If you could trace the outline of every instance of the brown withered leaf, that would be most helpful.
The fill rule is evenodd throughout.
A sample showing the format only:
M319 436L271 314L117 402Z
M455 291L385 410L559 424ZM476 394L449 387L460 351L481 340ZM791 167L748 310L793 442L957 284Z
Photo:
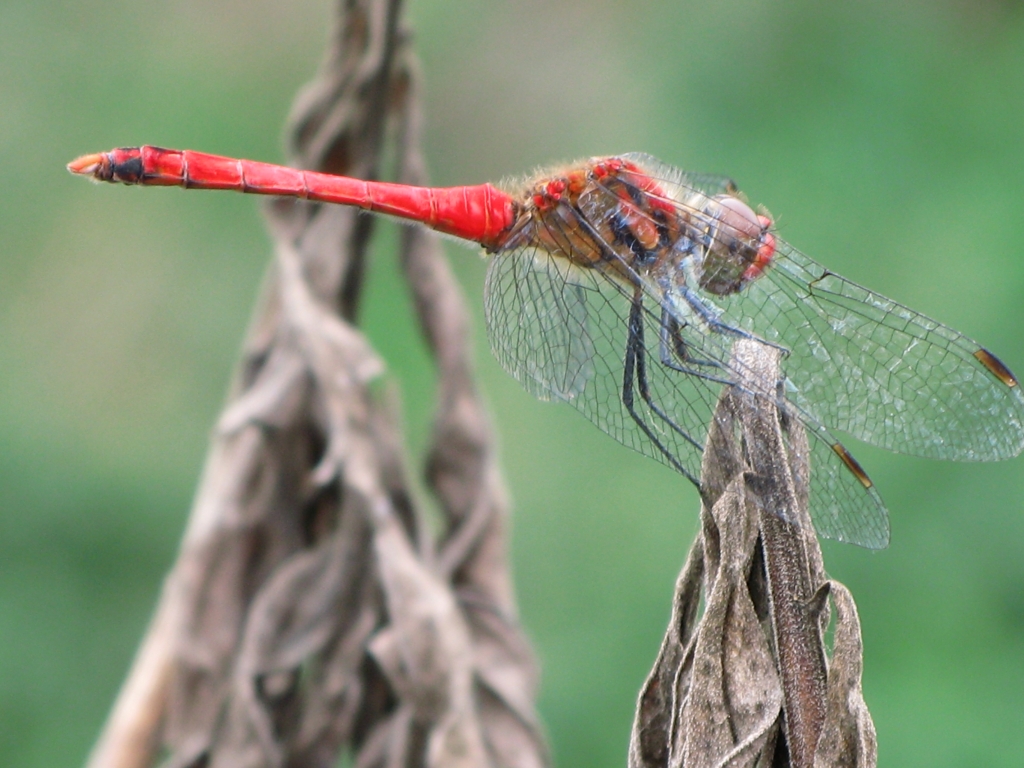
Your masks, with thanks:
M534 706L537 671L517 615L506 559L507 503L489 422L473 381L467 308L434 234L404 229L399 254L438 373L438 397L425 475L442 517L439 533L426 524L410 489L394 391L374 385L385 367L355 324L374 219L343 208L277 200L266 209L277 252L252 323L232 392L218 423L184 540L139 655L89 763L95 768L139 768L149 765L272 768L334 766L344 752L359 768L421 766L542 768L550 763ZM398 0L339 0L330 45L318 75L296 100L288 134L293 165L365 178L380 178L383 157L395 157L397 179L423 184L417 66Z
M753 341L738 340L733 353L744 357L740 369L756 372L757 382L725 391L720 398L705 451L702 472L703 498L701 531L677 581L672 616L657 659L639 696L629 752L629 768L769 767L875 766L875 732L861 694L861 639L852 596L837 582L827 580L807 506L809 467L806 435L768 399L750 393L772 391L778 376L778 351ZM828 594L837 606L832 659L826 658L823 637L829 622ZM783 503L793 524L768 511Z

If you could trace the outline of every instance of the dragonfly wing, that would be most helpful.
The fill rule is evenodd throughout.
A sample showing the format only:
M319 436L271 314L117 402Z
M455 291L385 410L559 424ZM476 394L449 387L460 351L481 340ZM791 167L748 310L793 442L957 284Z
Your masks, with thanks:
M685 350L695 364L686 363L692 373L680 372L681 361L665 350L660 302L645 294L639 320L643 340L637 355L643 359L642 379L637 363L628 385L632 392L632 414L624 399L626 357L633 292L629 285L595 269L566 268L560 260L528 247L495 255L488 270L485 303L489 337L494 354L504 368L537 397L567 401L607 434L629 447L695 479L700 476L703 445L724 383L748 378L728 366L734 336L687 323L672 329L678 336L669 349ZM810 416L793 412L788 404L778 402L773 392L756 393L771 407L780 406L790 419L803 422L808 434L812 520L820 535L872 548L884 547L888 541L888 516L879 496L870 485L865 486L831 447L839 443Z
M630 289L593 269L565 268L562 261L536 249L524 248L495 255L488 271L485 299L488 332L492 350L503 367L534 394L542 398L567 401L604 431L625 445L697 478L700 470L700 452L720 386L675 372L660 365L658 327L654 316L645 314L644 356L650 388L657 393L659 407L673 416L678 432L655 415L639 394L635 393L636 409L666 450L660 450L629 413L623 402L624 365L631 298Z
M854 462L855 470L848 462L854 461L837 440L825 427L810 420L806 414L797 414L791 406L783 406L802 424L808 435L810 483L810 511L816 532L823 537L872 549L882 549L888 546L890 535L888 512L878 492Z
M488 267L485 289L485 308L489 337L494 354L505 369L539 399L573 402L593 377L594 345L589 331L585 287L573 281L570 271L546 254L532 247L494 256Z
M699 424L709 424L717 398L726 384L740 386L762 403L763 407L777 409L792 431L803 430L806 439L790 439L789 447L794 459L801 459L809 474L809 508L815 529L820 536L873 549L888 546L890 529L887 510L877 490L836 437L810 411L779 397L775 382L761 382L761 389L752 389L758 380L755 373L745 369L732 353L732 347L738 337L730 331L713 329L689 315L677 330L679 340L691 359L691 373L681 372L661 359L664 355L650 334L646 335L649 386L660 411L705 439ZM648 406L644 414L648 422L660 426L663 440L671 444L672 433L658 413ZM651 328L661 325L652 315L646 319ZM647 286L648 300L656 293L652 286ZM676 440L675 450L687 449ZM648 454L665 461L661 456L647 450Z
M707 303L721 309L721 321L790 349L791 353L782 365L791 385L787 395L809 419L849 433L866 442L895 451L932 458L959 460L998 460L1018 455L1024 447L1024 395L1010 372L997 359L972 340L950 328L833 273L779 239L775 257L766 273L730 296L705 296ZM666 195L686 216L700 215L686 204L688 190L696 189L711 195L715 189L690 181L692 176L645 155L631 156L644 172L659 181Z
M767 273L734 295L717 302L723 309L723 319L791 350L783 365L791 386L787 397L825 424L885 449L932 458L962 460L994 460L1017 456L1024 444L1024 398L1008 372L973 340L898 303L832 273L780 240L776 257Z

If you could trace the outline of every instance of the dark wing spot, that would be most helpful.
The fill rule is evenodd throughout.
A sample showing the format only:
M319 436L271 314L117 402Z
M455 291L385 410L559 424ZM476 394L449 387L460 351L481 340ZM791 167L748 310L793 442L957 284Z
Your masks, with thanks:
M987 350L983 348L979 348L974 354L975 358L988 370L1008 387L1017 387L1018 381L1009 369L997 358Z
M865 489L870 489L874 484L863 469L850 453L839 443L835 443L831 447L847 467L855 476Z

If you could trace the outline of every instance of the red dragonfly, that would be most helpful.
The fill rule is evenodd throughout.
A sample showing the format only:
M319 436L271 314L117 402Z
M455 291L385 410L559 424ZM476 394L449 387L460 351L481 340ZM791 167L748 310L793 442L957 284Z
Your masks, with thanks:
M722 386L750 381L729 353L736 339L754 339L785 350L783 392L754 392L805 425L810 444L812 517L819 535L872 548L888 545L888 514L870 479L830 430L837 429L885 449L926 457L957 460L996 460L1016 456L1024 446L1024 400L1017 379L995 356L962 334L829 271L778 238L769 215L755 212L729 179L685 173L642 153L591 159L542 173L512 194L489 185L446 188L424 188L361 180L200 153L145 146L83 156L67 166L74 173L126 184L233 190L348 205L405 219L480 245L492 256L486 279L485 307L491 348L503 367L539 398L568 402L616 440L677 470L697 486L705 437Z

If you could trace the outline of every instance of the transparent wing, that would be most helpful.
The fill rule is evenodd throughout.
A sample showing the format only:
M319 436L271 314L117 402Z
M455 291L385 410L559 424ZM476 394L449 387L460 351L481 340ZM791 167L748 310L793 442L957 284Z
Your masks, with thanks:
M593 287L576 281L580 277L554 259L534 249L523 249L493 258L488 268L485 290L485 309L492 348L500 363L538 399L574 402L594 377L595 349L588 329L586 291Z
M1018 455L1024 444L1024 401L1019 386L1009 386L984 362L993 359L975 342L948 327L832 273L787 244L779 240L776 258L767 273L734 295L718 301L724 319L792 351L782 365L792 388L786 396L825 424L882 448L925 457L960 460L998 460Z
M1017 456L1024 447L1024 395L1007 369L977 343L953 329L833 273L783 241L777 239L776 256L766 273L731 296L702 296L707 303L720 309L722 321L789 349L791 353L783 363L790 387L787 397L813 420L849 433L865 442L898 452L947 460L996 460ZM709 194L707 184L692 183L690 175L649 156L633 155L632 160L660 183L675 206L683 208L694 190Z
M494 255L488 270L485 299L489 336L493 352L503 367L536 396L567 401L597 426L622 443L681 472L697 483L703 447L723 382L746 379L727 367L734 336L675 325L670 329L693 358L718 364L695 366L690 374L676 369L678 362L665 354L660 303L645 295L636 318L643 341L633 351L632 377L626 374L630 316L634 298L631 286L594 269L567 268L562 261L530 247ZM831 447L837 441L807 414L790 413L806 425L810 446L812 516L820 535L873 548L884 547L888 541L888 517L875 489L863 485ZM759 393L767 403L776 404L774 393ZM632 409L625 403L631 393Z
M492 352L504 368L536 396L569 402L600 428L628 447L669 464L669 455L655 446L624 407L622 397L630 299L621 287L595 270L572 269L571 282L561 261L538 249L526 248L495 255L488 268L484 303ZM699 476L700 452L720 385L700 381L690 382L688 377L673 371L668 379L658 366L647 371L652 388L658 388L658 404L674 417L678 432L656 418L637 393L644 420L689 477ZM658 362L657 327L645 327L647 365ZM574 348L587 354L566 355L567 337L575 337ZM563 384L566 379L578 384L569 394ZM651 316L645 315L645 326L651 326Z

